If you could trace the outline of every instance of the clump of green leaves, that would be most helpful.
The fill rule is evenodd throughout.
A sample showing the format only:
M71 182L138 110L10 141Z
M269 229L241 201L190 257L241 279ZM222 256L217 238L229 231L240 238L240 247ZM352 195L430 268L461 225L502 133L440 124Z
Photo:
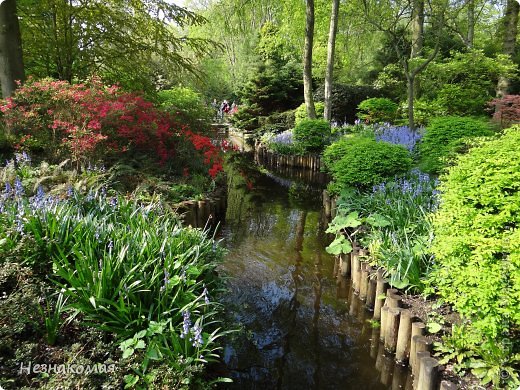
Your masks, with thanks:
M464 152L468 148L466 142L468 138L484 136L489 136L493 134L489 124L485 121L468 117L460 117L452 116L435 118L431 120L419 145L420 159L421 168L425 171L432 173L437 173L441 171L457 153Z
M478 356L488 367L501 365L505 369L519 362L520 294L520 192L520 127L516 126L508 130L501 138L485 142L463 155L444 177L440 189L443 195L440 208L434 217L435 238L432 249L436 259L436 265L430 279L431 287L460 314L465 321L463 331L452 336L464 340L463 346L456 352ZM494 381L497 385L501 380L496 371L493 375L486 373L484 382ZM518 380L518 374L510 376L511 384ZM497 339L502 346L497 349Z
M294 111L295 123L296 125L305 120L309 119L305 103L303 103ZM316 116L319 118L323 117L324 109L324 103L322 102L315 102L315 106Z
M404 147L383 142L378 142L372 138L360 136L346 136L326 148L324 155L324 162L328 171L330 172L333 178L333 183L328 187L334 192L339 193L342 188L351 187L356 187L367 188L397 174L405 173L410 169L412 162L410 154Z
M293 134L295 144L299 145L305 152L320 152L328 142L331 133L330 124L324 120L312 120L306 119L297 123L294 129Z
M398 110L398 104L387 98L370 98L361 102L358 106L359 111L357 115L359 119L363 120L367 123L377 123L388 122L392 123L396 119Z

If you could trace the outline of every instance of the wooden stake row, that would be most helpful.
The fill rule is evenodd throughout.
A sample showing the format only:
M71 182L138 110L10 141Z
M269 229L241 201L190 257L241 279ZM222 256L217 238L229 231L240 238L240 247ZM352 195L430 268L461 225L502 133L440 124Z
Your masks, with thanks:
M185 225L197 228L214 227L222 215L225 215L226 209L226 204L227 200L225 196L218 195L210 199L195 201L191 200L182 202L177 205L177 209L183 220Z
M351 299L350 314L355 316L358 304L352 302L364 302L365 309L373 311L373 319L380 321L379 339L382 343L376 358L376 351L371 348L371 352L376 359L376 368L379 364L383 384L389 385L390 380L383 381L384 371L380 368L388 357L384 353L393 355L395 360L399 365L408 364L412 372L413 378L413 389L423 390L452 389L455 384L444 381L439 384L439 373L440 367L438 361L430 356L432 349L432 341L425 336L425 326L422 322L414 321L409 310L402 307L402 299L397 289L389 288L388 282L384 277L384 271L380 269L375 270L369 265L367 250L356 248L351 254L338 256L335 271L339 280L343 279L350 275L352 290ZM378 336L373 333L374 338Z
M319 155L309 155L300 156L292 155L284 155L273 152L269 150L265 147L260 145L256 145L255 150L255 158L259 161L268 165L277 167L284 166L299 168L303 168L320 171L322 166L322 162Z

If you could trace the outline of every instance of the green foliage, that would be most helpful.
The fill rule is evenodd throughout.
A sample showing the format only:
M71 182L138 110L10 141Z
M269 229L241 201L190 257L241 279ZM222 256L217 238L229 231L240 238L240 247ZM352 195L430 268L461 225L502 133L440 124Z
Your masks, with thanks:
M495 89L500 76L513 77L515 67L507 56L499 55L493 58L486 56L482 50L471 50L466 52L454 52L451 57L441 61L432 63L421 77L420 81L424 99L430 102L448 115L468 116L475 115L485 115L488 102L495 96Z
M202 230L181 227L177 217L160 201L145 202L120 196L106 196L104 188L96 193L91 191L85 196L71 188L58 196L47 195L40 186L33 197L32 191L24 186L21 178L32 180L36 170L28 171L16 158L3 171L2 179L8 182L0 198L0 258L2 263L10 259L16 259L30 266L59 291L58 298L49 294L44 308L34 309L42 314L42 331L47 343L54 344L59 338L64 321L62 315L69 312L74 313L64 323L80 315L83 325L100 329L122 340L136 339L135 343L127 342L122 349L126 358L130 359L138 379L127 377L139 385L150 382L149 375L164 363L178 368L175 380L187 380L192 369L216 357L216 340L222 333L215 325L220 306L208 296L216 287L215 268L223 252ZM14 171L16 178L9 183Z
M408 151L404 147L383 142L377 142L372 138L357 136L346 136L326 148L324 155L324 162L333 179L332 189L338 192L347 187L359 187L366 188L378 183L391 176L408 171L411 166L412 160Z
M422 279L432 265L432 256L427 252L431 238L431 219L427 213L436 207L435 190L435 181L420 172L413 171L404 178L395 178L376 186L370 192L351 189L343 190L337 202L338 206L337 215L326 232L336 233L336 239L328 248L329 253L337 254L346 249L350 251L349 242L354 239L369 249L371 264L385 269L391 285L398 288L412 287L419 290L423 288Z
M180 116L180 121L183 123L189 124L191 128L205 131L214 115L213 111L203 100L201 95L189 88L183 87L176 87L167 90L159 91L157 95L157 100L164 109L173 114Z
M357 115L359 119L363 120L368 123L375 123L388 122L392 123L396 119L398 107L396 103L391 100L387 98L370 98L361 102L358 106L359 111Z
M457 153L463 152L467 149L466 140L472 137L488 136L493 134L488 123L482 120L466 117L442 117L432 119L419 145L420 158L421 168L427 172L440 172Z
M435 237L432 248L436 258L436 267L429 280L433 289L464 318L464 329L459 333L454 333L452 337L462 341L456 347L458 353L477 356L486 363L472 368L481 368L502 365L502 369L518 362L520 315L520 217L520 127L512 127L500 138L482 143L459 158L456 165L450 168L444 177L440 188L443 195L441 205L434 219ZM498 371L492 374L479 370L489 380L496 381ZM514 375L518 382L518 374Z
M279 63L269 60L258 65L251 79L246 85L241 95L241 99L247 104L258 108L258 115L267 116L274 112L284 111L293 109L299 105L303 99L303 86L301 78L301 74L300 65L293 62Z
M331 132L330 125L327 121L319 119L315 120L310 120L303 120L297 123L294 129L294 142L307 152L321 152L327 143L328 143Z
M193 62L190 56L183 55L183 50L189 49L199 54L208 48L208 39L192 39L183 35L179 35L173 25L183 28L204 22L203 18L191 11L177 5L160 0L127 2L118 0L96 5L52 0L23 0L18 2L18 13L21 27L24 55L24 61L27 73L40 77L51 77L69 81L83 80L94 73L99 74L107 81L117 83L131 90L146 90L153 93L160 82L156 81L169 72L185 69L193 70Z
M302 121L307 120L309 119L305 103L302 103L295 111L294 116L295 114L295 125L296 125ZM323 117L324 109L324 103L322 102L315 102L315 109L317 117L317 118L321 118Z
M354 123L356 119L357 107L363 101L369 98L378 97L382 97L383 95L382 91L371 86L365 85L353 85L334 83L332 90L331 102L332 104L332 120L341 123ZM316 101L324 101L324 89L321 85L314 93L314 97Z

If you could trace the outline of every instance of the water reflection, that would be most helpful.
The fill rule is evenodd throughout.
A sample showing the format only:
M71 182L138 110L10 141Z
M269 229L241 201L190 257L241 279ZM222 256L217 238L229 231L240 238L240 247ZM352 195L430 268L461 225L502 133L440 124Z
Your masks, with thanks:
M371 318L353 292L346 278L338 276L338 264L323 250L328 240L325 235L326 221L321 211L321 187L300 182L290 177L280 177L237 161L228 173L228 208L222 234L223 242L229 251L222 268L230 277L229 292L224 301L232 321L241 325L244 330L225 342L224 360L228 370L226 374L234 379L234 384L226 384L224 388L239 389L372 389L398 388L406 383L406 376L396 369L379 344L378 331L372 328L367 319Z

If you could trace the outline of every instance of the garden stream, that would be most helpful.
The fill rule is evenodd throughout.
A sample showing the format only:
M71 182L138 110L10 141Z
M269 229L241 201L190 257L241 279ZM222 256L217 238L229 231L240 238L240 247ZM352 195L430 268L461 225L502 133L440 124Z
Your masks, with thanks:
M228 172L228 206L225 221L220 232L223 245L229 250L220 269L229 277L229 290L223 300L229 314L228 323L242 330L225 339L223 354L226 369L222 374L232 378L235 383L222 385L223 389L390 389L408 388L410 381L406 369L394 364L391 358L384 355L378 332L370 323L371 315L353 292L347 279L335 276L337 268L334 257L327 254L324 249L330 240L324 232L328 223L321 207L321 194L326 182L320 175L302 171L282 172L262 168L242 157L231 165Z

